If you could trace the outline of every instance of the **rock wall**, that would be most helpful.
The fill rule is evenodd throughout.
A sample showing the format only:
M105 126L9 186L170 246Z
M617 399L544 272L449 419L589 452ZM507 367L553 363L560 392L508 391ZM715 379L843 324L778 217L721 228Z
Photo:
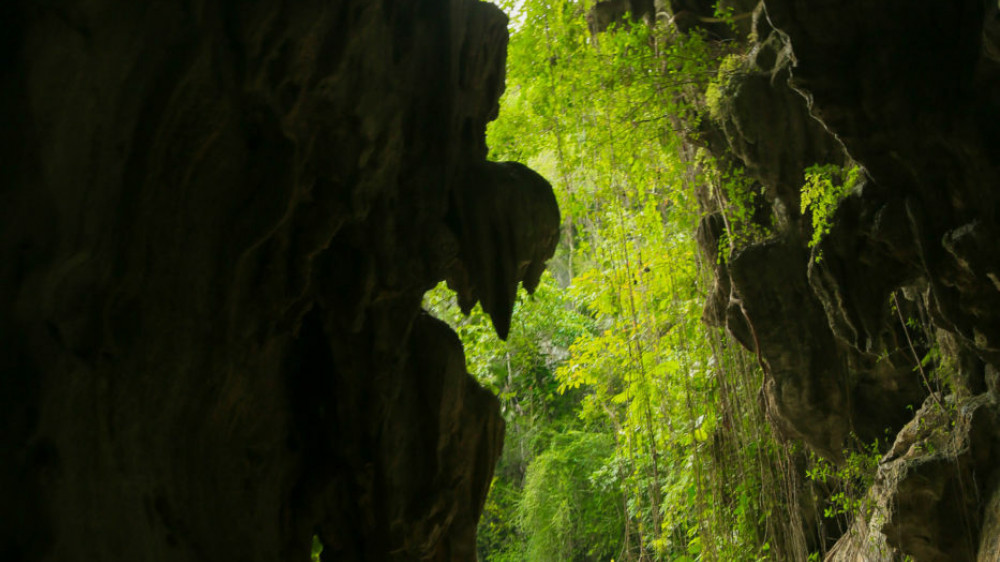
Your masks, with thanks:
M736 245L719 260L719 243L727 227L720 199L703 194L707 214L697 233L704 252L717 262L715 285L704 312L707 323L722 326L758 356L765 370L764 401L769 415L783 435L804 441L813 450L840 463L854 436L864 442L900 432L882 464L871 497L875 512L864 513L830 553L830 560L972 560L996 560L997 448L1000 438L995 422L1000 341L1000 237L996 227L1000 202L1000 10L996 3L970 0L940 4L903 2L764 0L759 4L746 54L727 66L719 103L697 142L752 178L746 189L762 196L752 217L767 234ZM864 178L836 208L830 232L811 249L809 212L801 213L799 194L806 168L815 164L860 165ZM949 396L928 398L934 380L947 380Z
M474 0L184 1L127 2L115 0L40 2L12 1L0 5L0 170L0 459L0 559L14 561L307 560L314 533L323 541L325 560L473 560L475 528L503 437L497 400L468 377L459 340L446 326L420 311L421 294L446 277L468 306L481 299L501 334L506 332L517 282L533 287L556 243L559 215L546 180L517 163L486 163L485 125L496 116L503 83L508 21L495 6Z

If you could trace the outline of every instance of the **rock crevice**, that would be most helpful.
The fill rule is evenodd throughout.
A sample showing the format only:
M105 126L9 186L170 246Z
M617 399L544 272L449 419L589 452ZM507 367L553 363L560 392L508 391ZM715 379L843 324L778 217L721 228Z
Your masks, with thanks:
M997 329L1000 324L995 225L999 201L994 194L1000 157L996 135L1000 102L995 44L995 6L974 0L918 9L901 1L875 4L847 0L819 5L795 0L763 0L757 8L747 54L730 65L702 141L727 164L744 171L770 208L753 216L766 232L762 239L741 240L717 263L715 287L704 309L706 322L727 327L736 339L758 354L765 369L764 398L771 417L785 434L803 440L815 451L840 463L852 435L864 442L900 431L897 448L908 434L917 445L945 452L884 460L871 496L878 505L889 506L881 521L860 513L858 523L829 554L829 560L893 560L905 554L916 560L994 560L996 531L990 524L997 473L989 460L1000 437L994 424L964 421L996 418ZM862 180L834 206L829 231L810 245L812 209L801 214L799 194L807 167L819 164L860 167ZM716 258L723 201L710 204L698 235L704 252ZM955 415L932 417L927 406L914 416L915 405L933 403L938 408L947 401ZM948 387L952 396L927 398L939 383ZM930 433L913 434L913 424L921 424ZM975 490L953 484L976 480ZM952 435L947 443L933 441L939 435Z

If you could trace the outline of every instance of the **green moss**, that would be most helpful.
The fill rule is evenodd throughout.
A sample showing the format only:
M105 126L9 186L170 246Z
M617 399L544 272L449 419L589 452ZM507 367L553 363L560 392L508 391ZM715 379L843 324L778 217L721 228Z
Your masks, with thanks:
M726 102L734 97L735 92L746 73L746 56L741 54L733 54L722 59L715 79L710 82L705 93L706 104L710 115L714 120L719 121L724 120Z

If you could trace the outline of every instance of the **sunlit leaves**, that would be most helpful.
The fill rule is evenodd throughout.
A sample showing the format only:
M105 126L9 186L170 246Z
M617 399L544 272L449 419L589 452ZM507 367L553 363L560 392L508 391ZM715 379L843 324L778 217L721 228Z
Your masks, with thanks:
M589 3L571 0L499 0L504 8L518 7L508 50L507 86L498 120L487 131L491 159L524 161L552 182L564 219L561 242L535 297L520 296L508 342L498 341L486 316L477 307L467 318L457 312L445 287L429 292L424 306L453 325L464 343L469 371L500 398L507 424L506 444L480 530L480 556L487 560L750 560L760 556L763 477L756 471L775 452L758 411L739 410L739 401L755 404L760 382L757 368L700 323L706 288L693 237L700 211L694 193L698 182L728 179L733 201L746 192L743 178L725 178L707 163L692 167L688 128L698 127L699 99L718 65L713 48L701 35L682 36L630 22L592 40L584 16ZM750 222L751 206L729 212Z
M525 2L521 26L513 34L509 50L508 89L499 121L490 127L491 157L524 159L552 181L565 218L563 243L555 267L572 305L592 319L594 329L581 332L568 348L567 358L554 370L559 392L582 392L578 415L584 423L609 423L616 433L618 468L622 491L629 496L630 515L638 532L626 538L637 552L688 552L693 536L673 541L674 515L684 522L695 507L665 509L672 483L690 482L694 444L707 441L715 417L703 400L691 396L711 386L712 374L696 366L704 364L707 349L699 339L701 290L691 237L697 213L687 169L678 152L683 140L678 124L691 122L692 109L685 106L683 91L705 87L712 64L701 37L667 37L639 24L601 35L598 44L590 40L578 2ZM549 524L559 526L559 509L549 514Z
M538 456L529 468L518 515L526 529L533 530L527 542L526 559L555 562L564 560L607 559L616 555L624 516L616 473L606 469L614 451L614 440L605 433L569 431L554 437L549 447Z
M800 209L802 213L811 213L812 238L808 244L810 248L815 247L830 230L832 215L837 206L854 188L859 182L862 176L861 168L857 166L843 168L833 165L815 165L805 169L805 182L801 190Z

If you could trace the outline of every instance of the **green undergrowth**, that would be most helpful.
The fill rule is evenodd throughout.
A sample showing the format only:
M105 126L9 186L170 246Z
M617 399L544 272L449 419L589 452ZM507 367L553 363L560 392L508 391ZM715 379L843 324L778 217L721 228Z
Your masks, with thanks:
M464 317L443 285L428 293L423 306L455 328L465 347L469 373L498 396L507 426L505 444L479 526L477 552L483 561L728 561L805 559L814 541L795 532L787 514L799 513L797 493L805 483L797 468L802 452L776 439L758 402L763 376L758 361L720 332L700 322L713 266L702 262L693 236L700 218L698 189L709 185L726 213L728 246L766 238L771 224L757 184L693 149L691 142L706 106L705 93L731 46L714 44L698 33L682 37L668 30L624 23L593 42L586 25L588 3L565 0L524 0L508 49L507 86L498 120L489 127L490 159L524 161L551 181L563 215L561 242L534 296L519 294L509 339L501 343L479 307Z

